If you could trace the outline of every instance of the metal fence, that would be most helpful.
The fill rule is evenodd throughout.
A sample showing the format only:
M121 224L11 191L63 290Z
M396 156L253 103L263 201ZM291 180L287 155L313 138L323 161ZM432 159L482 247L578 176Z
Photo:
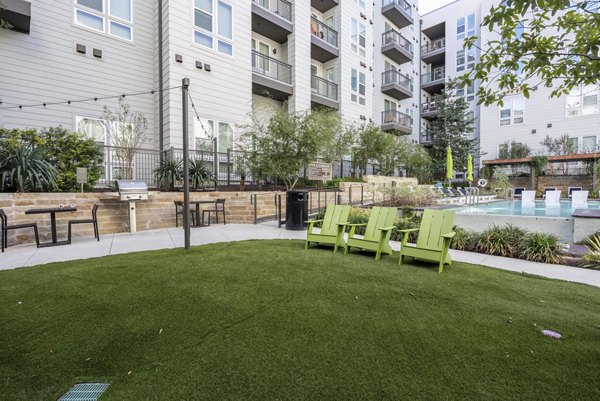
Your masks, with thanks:
M104 146L103 168L101 178L96 185L100 187L109 186L117 179L131 179L146 182L149 187L159 187L155 172L160 166L163 160L183 160L183 150L175 148L162 151L147 149L132 149ZM205 162L208 168L216 176L218 186L239 184L240 180L241 166L244 166L245 152L230 149L226 152L215 152L203 150L190 150L190 160L201 160ZM332 162L332 178L346 178L360 176L360 167L350 159L336 161ZM367 163L365 174L377 174L382 168L376 163ZM246 181L250 183L257 182L261 178L247 176ZM300 173L301 178L308 178L307 170L303 169ZM274 177L272 184L279 184Z

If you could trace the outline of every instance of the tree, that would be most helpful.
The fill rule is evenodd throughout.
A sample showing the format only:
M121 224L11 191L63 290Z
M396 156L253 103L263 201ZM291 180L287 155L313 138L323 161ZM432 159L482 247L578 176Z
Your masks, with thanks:
M354 162L359 167L361 176L366 173L368 162L378 162L386 170L388 170L395 151L396 144L393 136L382 131L379 126L372 124L365 124L348 128L353 131L352 136L356 138L356 143L353 155Z
M525 158L531 156L531 149L528 145L514 141L506 141L501 148L499 154L499 159L510 159Z
M294 188L304 167L318 156L323 149L330 145L333 133L322 126L322 116L310 112L296 113L289 113L282 107L274 110L268 120L261 111L255 108L250 117L251 122L243 127L238 146L241 150L246 152L248 166L254 177L265 175L282 178L288 190Z
M575 154L577 153L577 147L574 141L570 138L568 134L564 134L559 137L553 138L548 135L539 143L546 148L547 154L551 156L563 156ZM565 162L560 162L558 163L554 163L556 169L562 172L562 174L568 174L569 164Z
M133 162L140 145L146 141L146 131L148 127L148 121L143 113L133 111L128 103L122 99L119 99L119 106L114 110L105 105L100 118L105 121L107 133L110 142L115 148L115 154L120 164L124 170L123 179L133 179Z
M498 36L481 44L481 53L479 63L468 73L460 77L461 84L469 84L474 80L480 80L481 84L477 93L480 104L488 105L501 102L507 94L522 92L527 99L531 91L542 85L552 89L551 96L556 97L565 94L580 86L597 85L600 75L600 16L598 12L599 0L504 0L500 5L492 7L488 15L483 18L482 29L486 28ZM477 38L472 37L465 39L464 48L475 46Z
M408 176L417 178L420 184L430 182L432 178L432 161L430 156L426 149L422 145L409 142L407 156L403 161L404 167Z
M448 146L452 147L454 170L465 170L467 166L467 158L470 153L474 158L481 155L478 146L478 140L468 138L469 133L473 131L473 120L468 113L468 106L463 97L453 97L456 86L455 82L450 82L442 93L434 96L434 101L438 109L436 116L431 122L428 128L433 135L432 145L430 153L434 178L439 179L443 179L445 175L447 150Z

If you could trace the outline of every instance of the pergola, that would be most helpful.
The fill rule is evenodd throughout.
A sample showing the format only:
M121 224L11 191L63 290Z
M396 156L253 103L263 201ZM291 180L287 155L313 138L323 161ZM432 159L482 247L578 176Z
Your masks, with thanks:
M533 163L535 157L525 157L527 158L506 159L484 160L483 163L484 166L498 166L521 165L529 165L531 174L531 186L535 188L536 181L535 167ZM576 154L552 156L546 156L548 163L573 162L583 161L594 162L600 158L600 153L584 153L580 154ZM594 167L592 170L593 185L593 189L596 189L596 170Z

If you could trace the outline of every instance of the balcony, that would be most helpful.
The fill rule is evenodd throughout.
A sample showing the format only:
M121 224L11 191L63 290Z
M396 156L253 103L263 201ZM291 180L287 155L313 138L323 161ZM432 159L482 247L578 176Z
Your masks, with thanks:
M421 88L431 94L439 93L445 86L445 67L431 73L427 73L421 76Z
M402 64L411 61L413 58L413 48L412 44L399 33L392 29L382 34L382 48L380 52L398 64Z
M421 106L421 116L422 118L430 120L434 118L437 114L439 110L439 108L436 103L432 101L433 102L426 103L422 103Z
M315 106L325 106L334 109L339 109L338 90L338 85L335 83L312 74L311 79L311 103Z
M382 14L396 26L401 29L414 23L412 15L412 10L410 5L404 0L383 0Z
M421 60L426 63L434 65L445 64L445 59L446 47L445 38L439 38L421 47Z
M412 80L407 76L403 75L396 70L390 70L382 73L382 85L381 89L382 93L386 94L393 97L398 100L410 98L413 96L413 89L414 91Z
M293 88L291 84L291 66L285 63L253 50L252 53L252 85L253 93L258 95L271 97L277 100L287 100L288 97L293 94Z
M288 35L292 33L293 29L292 16L292 4L285 0L252 0L252 30L257 33L262 35L279 43L285 43L288 39Z
M0 19L5 21L12 26L11 30L14 31L29 34L30 30L31 16L31 2L23 0L2 0L0 4L4 8L0 10Z
M311 6L319 11L319 12L324 13L331 9L332 8L339 5L339 0L311 0Z
M430 146L433 144L434 134L426 130L427 131L421 133L419 140L419 143L425 146Z
M399 111L395 110L387 110L382 112L382 120L381 129L386 132L396 133L401 135L406 134L412 134L413 122L411 117Z
M338 34L335 30L311 16L311 23L310 27L311 31L311 57L319 62L324 63L333 59L339 56L338 41Z

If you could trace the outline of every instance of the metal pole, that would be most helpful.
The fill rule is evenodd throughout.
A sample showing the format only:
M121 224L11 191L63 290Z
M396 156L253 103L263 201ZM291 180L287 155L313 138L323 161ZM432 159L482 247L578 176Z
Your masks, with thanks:
M231 185L231 167L230 163L231 161L230 148L228 148L227 151L227 184L228 186Z
M190 85L189 77L182 80L182 103L183 125L183 186L184 192L183 217L184 235L185 249L190 250L190 235L189 212L189 154L188 131L188 89Z

